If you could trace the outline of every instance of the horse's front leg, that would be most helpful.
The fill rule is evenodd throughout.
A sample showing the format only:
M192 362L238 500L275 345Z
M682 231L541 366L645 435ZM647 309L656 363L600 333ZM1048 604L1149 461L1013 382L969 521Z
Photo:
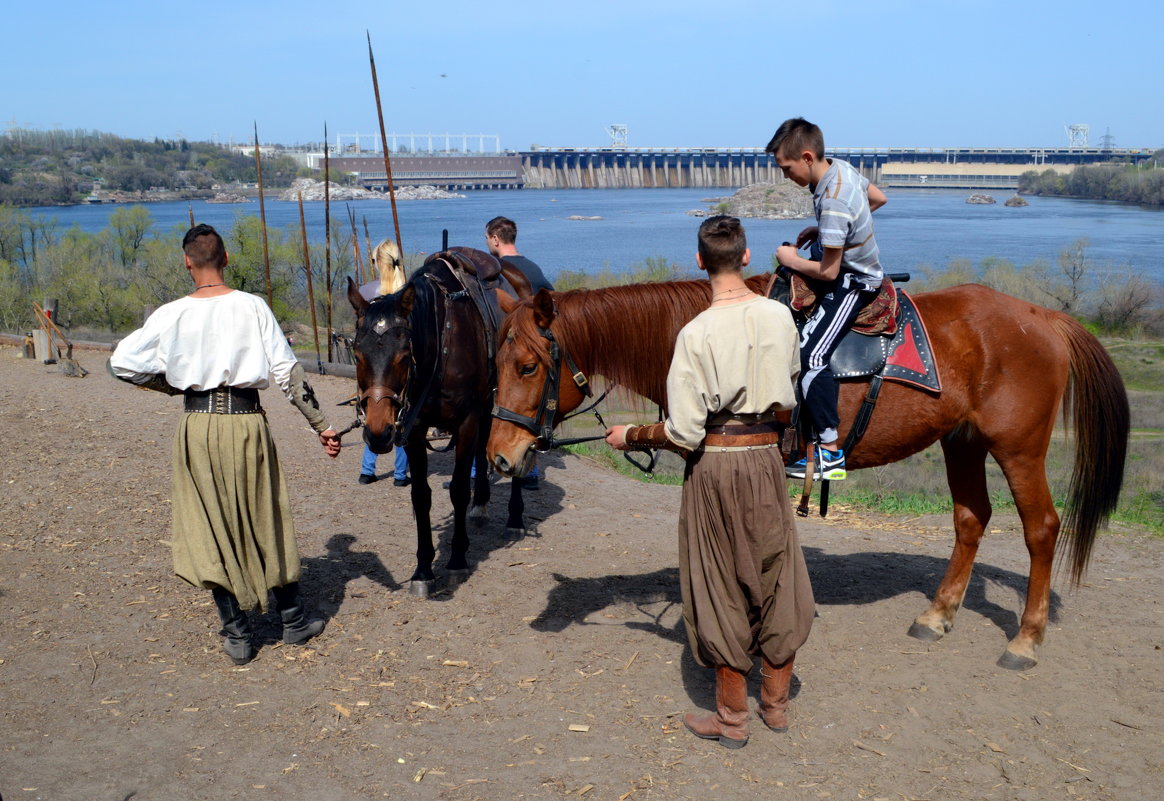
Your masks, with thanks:
M507 510L506 536L517 538L523 537L526 533L524 518L524 501L521 478L514 478L511 482L511 490Z
M467 558L468 545L467 524L467 512L471 497L470 484L470 474L477 448L478 421L471 415L461 423L458 429L453 472L449 490L454 513L454 528L447 567L450 584L457 584L466 580L469 574L469 566ZM487 477L478 475L478 480L484 478L487 482Z
M432 493L428 481L428 458L423 427L418 427L412 433L405 447L413 480L411 484L411 497L417 532L416 568L410 580L410 594L419 597L428 597L435 584L435 575L432 567L435 556L430 517Z
M945 437L941 443L944 454L947 477L954 505L955 545L945 574L935 594L929 609L917 618L909 629L909 635L922 640L937 641L952 629L954 617L961 605L968 585L980 541L991 516L992 510L987 489L985 469L986 450L979 443Z

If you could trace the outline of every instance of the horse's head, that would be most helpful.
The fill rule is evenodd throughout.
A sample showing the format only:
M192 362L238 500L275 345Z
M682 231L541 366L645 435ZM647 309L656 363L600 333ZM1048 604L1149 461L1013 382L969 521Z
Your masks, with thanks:
M497 368L497 387L492 428L487 447L487 456L499 473L510 476L524 476L531 469L535 450L548 448L553 428L571 411L580 405L585 396L573 378L564 344L559 342L552 326L557 316L553 295L544 289L528 300L503 302L503 307L508 314L500 330L496 360Z
M348 277L348 296L357 316L354 346L360 411L364 421L364 441L374 453L382 454L390 451L396 438L400 414L405 402L405 394L414 364L410 316L415 300L415 286L411 284L391 295L377 297L370 301L363 297L353 281Z

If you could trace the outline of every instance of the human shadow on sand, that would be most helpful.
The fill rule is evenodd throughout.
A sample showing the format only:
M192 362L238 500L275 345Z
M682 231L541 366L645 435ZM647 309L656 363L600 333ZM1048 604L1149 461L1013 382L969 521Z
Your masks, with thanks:
M374 551L353 550L353 545L359 540L352 534L336 534L325 543L327 551L323 556L301 558L302 573L300 581L301 598L310 616L330 621L342 606L348 594L348 583L365 577L391 591L402 588ZM282 626L278 613L272 606L271 611L253 625L257 645L268 645L282 640Z
M652 633L661 638L685 646L688 640L681 616L668 626L661 621L660 604L681 604L678 568L666 568L649 573L572 578L555 572L556 585L550 589L544 610L530 623L531 628L546 633L559 632L572 625L596 625L595 616L612 607L636 606L640 616L622 621L624 627ZM867 552L833 555L815 547L804 548L817 606L867 605L904 594L923 593L931 597L946 570L947 559L927 555L890 552ZM961 614L978 613L991 621L1010 638L1017 634L1027 582L1027 576L988 564L976 563L966 592ZM687 647L683 648L681 659L682 679L691 699L703 707L714 706L714 672L698 666ZM1006 608L987 598L987 589L1001 586L1014 596L1013 608ZM1058 593L1051 591L1049 618L1055 621L1062 603ZM750 677L753 694L758 693L759 671L755 669ZM800 681L794 677L792 692L797 693ZM902 621L903 636L910 621ZM921 613L926 605L918 604L917 613Z

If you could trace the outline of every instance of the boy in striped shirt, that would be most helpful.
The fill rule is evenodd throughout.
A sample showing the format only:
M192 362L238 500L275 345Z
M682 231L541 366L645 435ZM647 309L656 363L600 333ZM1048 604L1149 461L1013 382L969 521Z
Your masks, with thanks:
M817 478L838 480L847 477L844 455L838 444L837 387L829 361L857 314L874 298L884 278L870 213L886 203L886 195L845 161L824 158L824 137L819 127L800 117L783 121L765 149L774 156L785 177L812 190L817 225L801 230L795 246L785 245L777 249L777 262L809 278L819 298L816 310L801 330L801 364L800 383L804 408L819 440ZM788 468L788 476L803 479L807 468L805 458ZM798 249L810 245L810 259L799 256Z

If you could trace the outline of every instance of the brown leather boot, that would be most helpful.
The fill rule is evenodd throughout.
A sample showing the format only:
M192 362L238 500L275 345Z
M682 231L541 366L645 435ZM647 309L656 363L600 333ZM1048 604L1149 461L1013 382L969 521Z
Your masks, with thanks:
M684 725L696 736L706 739L716 739L725 748L736 749L744 747L748 740L747 720L748 716L746 674L726 666L718 666L716 670L716 712L698 715L694 713L685 714Z
M774 731L782 733L788 731L787 709L789 702L789 692L793 668L794 656L788 658L782 665L777 666L770 662L767 657L762 657L761 668L762 679L760 711L763 722Z

